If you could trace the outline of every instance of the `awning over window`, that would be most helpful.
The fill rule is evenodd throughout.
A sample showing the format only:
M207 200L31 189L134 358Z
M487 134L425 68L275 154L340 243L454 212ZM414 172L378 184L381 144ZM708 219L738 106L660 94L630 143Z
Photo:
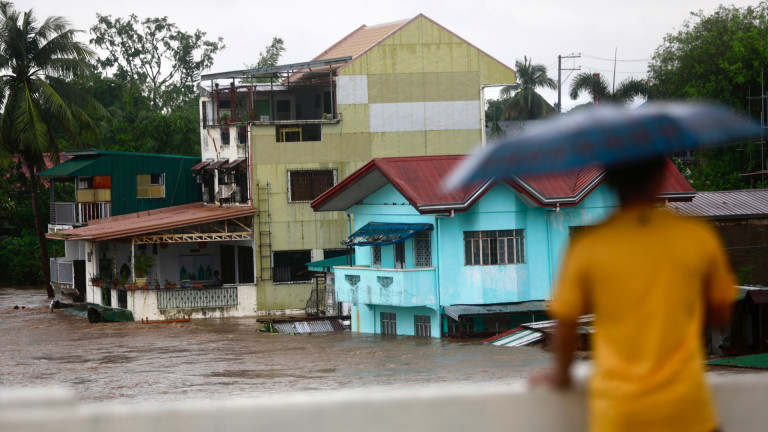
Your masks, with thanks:
M433 225L428 223L388 223L370 222L345 239L341 243L347 246L379 246L392 244L404 241L418 233L433 230Z
M238 158L233 161L227 164L223 167L226 170L230 170L234 168L235 168L246 160L246 158Z
M213 162L212 160L203 160L203 161L195 165L190 169L193 171L198 171L203 169Z
M228 159L221 159L216 161L215 161L206 167L208 169L217 169L223 165L224 165L228 163Z
M546 301L540 300L534 300L525 302L501 304L479 305L453 305L444 307L444 314L457 321L464 316L474 316L497 315L526 312L542 312L547 310Z

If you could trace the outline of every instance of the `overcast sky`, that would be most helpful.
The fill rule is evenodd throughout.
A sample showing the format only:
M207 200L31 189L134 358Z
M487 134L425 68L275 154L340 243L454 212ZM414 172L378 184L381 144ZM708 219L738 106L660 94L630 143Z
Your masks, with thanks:
M202 29L211 38L222 36L228 48L216 56L212 72L242 69L245 63L255 63L260 53L275 35L285 40L286 51L280 63L291 63L309 60L362 24L372 25L413 17L421 12L512 68L525 55L548 67L550 76L557 79L557 56L580 52L582 57L565 63L563 67L581 67L581 71L600 72L612 81L614 53L617 49L616 80L645 76L647 62L666 34L678 30L692 11L701 10L709 14L721 3L743 6L756 5L759 1L677 0L525 0L334 0L325 2L316 0L267 1L251 0L203 1L197 0L27 0L15 2L19 10L34 9L38 17L58 15L68 18L75 28L88 31L96 21L96 13L123 18L134 12L139 18L166 16L184 30ZM563 72L563 110L588 100L571 101L567 94L569 72ZM556 91L541 91L550 102L557 101ZM489 92L486 97L495 97L495 92Z

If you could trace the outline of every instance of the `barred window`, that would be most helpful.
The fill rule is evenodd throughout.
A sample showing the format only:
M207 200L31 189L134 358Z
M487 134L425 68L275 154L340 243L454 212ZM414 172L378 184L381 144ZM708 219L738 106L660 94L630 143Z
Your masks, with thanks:
M311 201L335 185L335 170L328 169L326 170L294 170L288 171L289 189L289 202L306 202Z
M495 265L520 264L525 262L524 241L524 229L515 229L516 230L480 231L465 231L464 236L465 258L465 265Z
M375 267L380 267L381 265L381 246L372 246L371 248L371 252L372 260L371 265Z
M311 259L311 250L297 250L295 251L273 251L273 281L276 283L301 282L310 282L313 278L306 265Z
M429 230L425 232L417 233L414 238L415 260L415 267L432 267L431 258L431 236Z
M414 315L414 335L424 337L431 337L431 317L428 315Z

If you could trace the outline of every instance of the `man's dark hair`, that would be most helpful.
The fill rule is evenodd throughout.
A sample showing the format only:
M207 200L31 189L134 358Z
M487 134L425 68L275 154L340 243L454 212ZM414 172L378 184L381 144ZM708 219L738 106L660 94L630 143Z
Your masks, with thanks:
M606 170L605 182L617 192L621 203L628 203L639 199L643 200L652 199L656 194L664 173L666 162L666 158L662 156L622 164L611 167Z

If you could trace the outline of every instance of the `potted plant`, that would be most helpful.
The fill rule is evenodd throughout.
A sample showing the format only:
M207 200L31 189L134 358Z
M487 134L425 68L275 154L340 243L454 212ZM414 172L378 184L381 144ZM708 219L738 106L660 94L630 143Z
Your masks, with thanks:
M229 123L229 118L230 118L229 114L225 112L220 114L220 124L224 124Z
M103 287L104 285L104 281L102 277L98 274L94 275L92 275L90 279L91 284L96 287Z
M137 285L141 286L146 285L147 281L147 275L153 266L155 262L154 256L141 253L135 256L134 259L134 269L136 276L135 281Z

